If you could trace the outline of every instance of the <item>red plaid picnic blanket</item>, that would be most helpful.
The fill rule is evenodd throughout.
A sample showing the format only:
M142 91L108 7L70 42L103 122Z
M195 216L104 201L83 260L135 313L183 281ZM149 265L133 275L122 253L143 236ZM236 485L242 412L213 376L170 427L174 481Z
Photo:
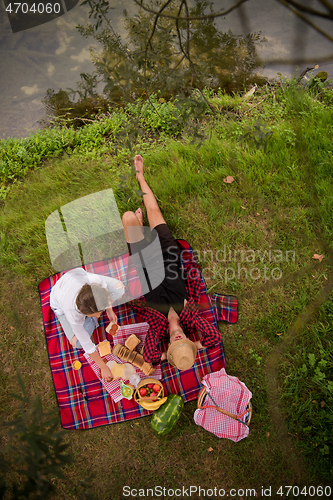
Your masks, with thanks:
M48 352L51 371L60 412L61 423L64 429L86 429L137 418L152 414L135 403L134 399L130 400L125 399L115 402L100 381L84 356L82 350L73 349L63 333L59 322L49 305L49 296L52 287L64 273L58 273L42 281L39 285L39 290ZM215 372L225 367L225 362L222 342L211 349L198 351L195 363L191 369L183 372L174 369L166 360L161 363L162 381L166 395L173 393L181 395L185 402L197 399L201 385L201 381L206 374ZM86 271L103 275L112 276L123 281L127 264L128 254L108 261L103 261L83 266ZM216 324L219 318L217 309L213 307L209 296L206 292L206 287L203 277L201 277L204 287L200 300L200 314L207 320ZM126 303L114 308L118 318L119 325L129 325L137 322L134 312ZM104 331L109 322L105 312L99 320L99 326L93 333L92 340L96 344L106 339L110 341L113 347L113 339ZM184 267L196 265L190 245L184 240L177 240L182 250L182 263ZM232 306L232 317L237 319L237 301L233 301ZM73 370L73 363L77 359L83 364L79 370ZM128 278L133 281L125 283L129 286L137 286L136 278Z
M149 329L148 323L143 322L141 323L137 323L130 325L125 325L121 327L113 338L113 344L119 344L124 345L127 338L134 333L141 341L136 350L140 350L145 339L145 337ZM100 378L100 370L98 366L88 354L83 354L98 378L114 402L119 402L122 398L119 378L112 381L108 382ZM114 361L120 364L124 364L125 362L121 360L112 353L107 355L103 358L105 362ZM154 373L153 377L159 380L162 378L161 365L158 365ZM142 379L146 378L146 375L138 368L136 368L136 374ZM99 349L98 345L96 349Z

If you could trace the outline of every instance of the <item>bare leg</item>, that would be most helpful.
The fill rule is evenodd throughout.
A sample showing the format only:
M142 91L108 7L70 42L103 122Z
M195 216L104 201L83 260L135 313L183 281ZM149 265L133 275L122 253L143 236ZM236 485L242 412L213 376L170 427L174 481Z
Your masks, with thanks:
M126 240L129 243L134 243L139 241L143 239L143 234L141 228L143 224L143 216L142 211L139 207L135 213L130 211L124 213L122 218L122 222L124 227Z
M141 155L136 155L134 159L135 166L137 172L136 177L140 185L141 191L145 193L143 196L143 200L147 211L147 215L150 227L153 228L160 224L165 223L165 221L159 207L156 199L152 191L148 185L144 177L143 172L143 160Z

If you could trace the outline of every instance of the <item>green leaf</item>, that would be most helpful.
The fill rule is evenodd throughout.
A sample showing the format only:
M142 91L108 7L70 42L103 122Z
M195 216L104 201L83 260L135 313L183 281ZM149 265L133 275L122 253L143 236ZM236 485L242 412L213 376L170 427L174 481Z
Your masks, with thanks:
M315 359L315 355L313 353L309 353L311 354L308 354L309 363L310 367L314 367L316 361Z

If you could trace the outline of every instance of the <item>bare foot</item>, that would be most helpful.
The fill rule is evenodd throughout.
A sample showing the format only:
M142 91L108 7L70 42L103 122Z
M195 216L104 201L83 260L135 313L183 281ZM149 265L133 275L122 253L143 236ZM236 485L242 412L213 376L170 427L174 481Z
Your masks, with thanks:
M141 208L138 208L135 212L135 214L139 221L142 226L143 226L143 213Z
M136 177L137 179L139 174L143 174L143 159L141 155L136 155L134 159L134 162L136 170L137 172Z
M76 345L77 339L78 338L74 335L71 340L70 342L73 347L77 346Z

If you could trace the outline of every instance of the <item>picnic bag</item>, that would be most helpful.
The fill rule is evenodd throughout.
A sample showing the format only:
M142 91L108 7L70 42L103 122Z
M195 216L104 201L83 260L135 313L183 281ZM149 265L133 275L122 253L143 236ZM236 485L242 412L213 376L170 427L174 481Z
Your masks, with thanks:
M249 432L249 425L252 413L252 406L250 401L252 394L246 386L237 377L229 376L224 368L219 371L206 375L202 380L202 388L200 391L198 399L198 408L194 414L194 420L196 424L201 426L208 431L221 438L226 438L236 442L248 436Z

